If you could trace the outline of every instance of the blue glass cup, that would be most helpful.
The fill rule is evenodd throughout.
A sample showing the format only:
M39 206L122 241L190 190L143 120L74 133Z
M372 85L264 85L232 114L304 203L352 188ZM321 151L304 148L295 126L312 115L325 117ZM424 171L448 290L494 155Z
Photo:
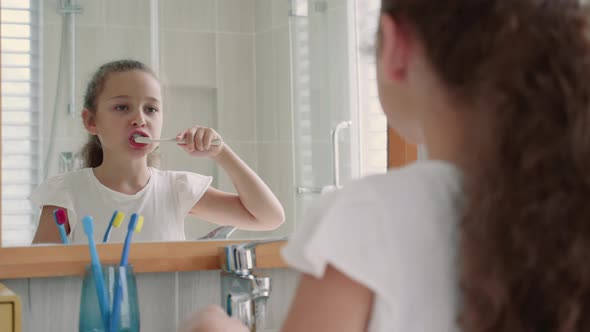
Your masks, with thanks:
M121 275L122 294L120 308L120 312L117 332L135 332L140 330L140 320L136 281L132 266L122 268L118 266L109 265L102 267L103 276L107 293L108 294L109 312L112 312L113 301L117 280ZM108 332L108 328L103 326L94 278L91 266L86 266L82 287L80 304L79 323L79 332Z

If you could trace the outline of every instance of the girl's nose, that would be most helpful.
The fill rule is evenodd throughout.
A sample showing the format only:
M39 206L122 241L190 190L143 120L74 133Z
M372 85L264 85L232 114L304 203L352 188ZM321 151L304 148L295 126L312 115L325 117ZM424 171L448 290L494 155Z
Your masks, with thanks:
M142 112L137 112L135 116L132 121L132 126L135 127L144 127L146 124L145 120L143 116Z

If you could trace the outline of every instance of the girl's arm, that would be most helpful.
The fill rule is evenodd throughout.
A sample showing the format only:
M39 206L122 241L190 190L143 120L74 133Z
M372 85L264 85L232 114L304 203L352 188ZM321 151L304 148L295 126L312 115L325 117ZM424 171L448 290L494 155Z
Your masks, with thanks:
M54 210L60 208L56 206L43 206L41 214L39 219L39 223L32 244L47 243L62 243L58 228L54 220L53 213ZM68 235L70 231L69 226L69 222L65 224L66 232ZM67 215L67 209L66 211L66 217Z
M365 286L353 280L333 267L329 265L322 279L317 279L308 275L303 275L288 316L281 331L286 332L302 331L313 332L337 332L356 332L367 331L373 302L373 293Z
M241 229L254 230L273 230L282 224L285 218L283 209L277 198L257 174L248 167L224 142L219 145L211 145L212 139L222 139L213 129L196 126L176 136L180 139L184 139L186 143L183 147L190 155L201 157L208 157L217 162L229 176L238 194L228 193L210 187L203 196L190 211L191 214L203 219L222 225L232 225Z
M281 330L283 332L301 331L312 332L361 332L367 330L370 318L373 300L373 294L369 289L348 277L329 265L322 279L317 279L307 275L303 275L293 303L288 316ZM190 317L182 331L191 332L210 332L241 331L246 327L239 327L235 320L230 318L218 309L210 307Z

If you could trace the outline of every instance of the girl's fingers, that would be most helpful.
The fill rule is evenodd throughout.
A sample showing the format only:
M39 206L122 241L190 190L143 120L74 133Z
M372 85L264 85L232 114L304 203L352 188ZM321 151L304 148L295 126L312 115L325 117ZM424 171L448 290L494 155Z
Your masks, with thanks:
M220 136L214 129L206 127L201 127L196 125L178 133L176 137L178 141L184 140L185 144L182 148L186 151L194 155L205 156L201 154L194 154L192 153L196 151L203 152L210 152L213 154L219 153L220 148L211 144L215 140L221 140Z
M185 149L186 149L191 152L195 150L195 135L197 131L198 127L197 128L196 126L191 128L186 131L184 136L185 144Z
M178 142L179 142L183 140L185 135L185 131L183 131L179 132L176 136L177 143Z
M204 140L204 146L206 151L208 151L211 147L211 143L214 138L217 138L217 136L215 132L212 129L208 128L205 133Z
M195 137L195 147L200 151L204 151L204 142L203 142L206 130L206 128L200 127L199 127L196 132Z

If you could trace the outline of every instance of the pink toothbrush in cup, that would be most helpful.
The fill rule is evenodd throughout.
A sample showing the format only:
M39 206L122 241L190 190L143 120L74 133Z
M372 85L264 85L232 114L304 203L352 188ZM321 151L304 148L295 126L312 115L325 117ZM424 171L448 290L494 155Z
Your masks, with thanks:
M63 244L69 244L69 242L67 234L65 229L65 225L67 222L67 218L65 210L58 208L53 211L53 213L54 219L58 228L60 235Z

